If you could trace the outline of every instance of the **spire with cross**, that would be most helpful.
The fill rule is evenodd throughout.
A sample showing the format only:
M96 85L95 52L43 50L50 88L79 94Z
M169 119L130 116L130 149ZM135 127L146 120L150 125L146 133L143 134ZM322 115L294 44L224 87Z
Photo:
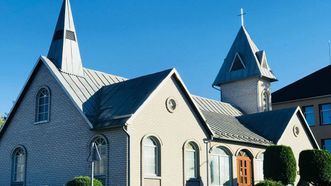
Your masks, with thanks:
M237 15L241 17L241 26L244 26L244 15L246 15L246 14L243 9L243 8L240 9L240 13L241 14Z

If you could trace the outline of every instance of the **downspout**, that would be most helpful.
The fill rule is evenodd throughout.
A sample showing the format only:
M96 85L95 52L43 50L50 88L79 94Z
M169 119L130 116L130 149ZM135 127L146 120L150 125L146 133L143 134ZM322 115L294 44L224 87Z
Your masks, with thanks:
M130 169L130 148L131 150L130 145L130 140L131 142L130 137L130 135L127 130L127 125L125 125L124 127L123 125L123 130L126 134L128 138L128 142L127 147L128 145L127 154L127 161L128 161L127 166L128 172L127 170L128 177L127 175L128 179L127 182L127 186L130 186L131 177L130 174L131 170Z
M213 137L212 135L211 138L212 139L204 139L204 143L206 144L206 163L207 161L206 167L206 171L207 175L206 173L207 179L206 177L207 182L207 186L211 185L210 184L209 177L210 179L209 173L210 175L209 170L209 156L210 142L212 141Z
M222 101L222 92L220 87L218 88L217 86L213 85L212 84L212 88L216 89L216 90L220 91L220 101Z

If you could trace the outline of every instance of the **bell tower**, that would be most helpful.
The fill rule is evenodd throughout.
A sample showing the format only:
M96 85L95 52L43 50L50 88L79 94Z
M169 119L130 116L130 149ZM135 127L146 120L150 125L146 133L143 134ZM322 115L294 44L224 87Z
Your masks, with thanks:
M264 50L259 50L248 33L244 25L243 12L241 9L241 22L242 24L232 45L213 83L213 87L218 88L221 92L221 101L229 103L239 108L247 114L260 112L272 110L271 103L270 83L277 80L268 64L266 54Z

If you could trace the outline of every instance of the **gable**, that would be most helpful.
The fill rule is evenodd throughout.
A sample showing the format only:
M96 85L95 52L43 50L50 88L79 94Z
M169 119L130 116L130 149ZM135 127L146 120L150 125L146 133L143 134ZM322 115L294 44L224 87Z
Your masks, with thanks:
M302 152L298 150L300 150L316 148L317 150L319 147L317 142L315 139L313 134L305 120L303 115L299 107L298 107L292 117L285 129L280 139L279 138L278 144L286 144L291 146L295 149L297 149L298 153Z
M209 126L205 124L205 119L193 100L190 94L181 80L179 76L174 69L171 74L161 82L155 90L151 94L127 122L128 125L136 123L137 118L147 118L147 120L154 118L152 117L157 117L157 119L165 119L160 115L159 117L157 110L160 110L163 114L167 115L171 112L167 108L166 101L173 97L174 100L178 99L183 100L181 101L185 103L175 103L179 107L183 107L190 110L189 115L194 116L199 123L200 130L202 130L208 137L213 134ZM174 111L173 115L177 115L181 119L183 124L187 123L185 115L181 116L184 113L180 111ZM149 105L159 99L162 99L158 105L155 109L151 108ZM147 112L149 107L149 112L155 111L155 113L150 113L150 115L143 114ZM176 94L178 96L172 96L172 94Z
M77 106L70 96L67 93L65 89L54 74L54 70L50 68L46 62L44 62L42 57L40 58L39 58L28 79L18 97L8 116L7 120L2 129L0 132L0 139L9 126L18 109L20 109L20 105L23 100L27 98L25 98L27 92L31 89L31 84L35 82L35 78L41 73L41 69L44 75L52 79L57 86L60 87L61 91L65 92L65 94L66 98L70 100L70 104L76 108L73 110L78 111L78 112L83 119L85 119L87 125L89 125L89 121L87 120L85 116ZM26 109L27 114L29 113L33 119L35 115L34 112L35 111L34 107L27 110ZM31 102L30 105L34 105L35 103L35 97L33 97ZM43 85L47 87L49 82L45 81ZM42 77L41 80L39 81L42 81Z

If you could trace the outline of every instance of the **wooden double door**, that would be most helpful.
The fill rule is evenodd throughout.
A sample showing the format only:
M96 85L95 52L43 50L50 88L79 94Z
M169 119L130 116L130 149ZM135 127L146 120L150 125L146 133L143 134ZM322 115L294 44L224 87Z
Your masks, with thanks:
M252 186L252 163L250 157L246 156L237 156L237 182L238 186Z

